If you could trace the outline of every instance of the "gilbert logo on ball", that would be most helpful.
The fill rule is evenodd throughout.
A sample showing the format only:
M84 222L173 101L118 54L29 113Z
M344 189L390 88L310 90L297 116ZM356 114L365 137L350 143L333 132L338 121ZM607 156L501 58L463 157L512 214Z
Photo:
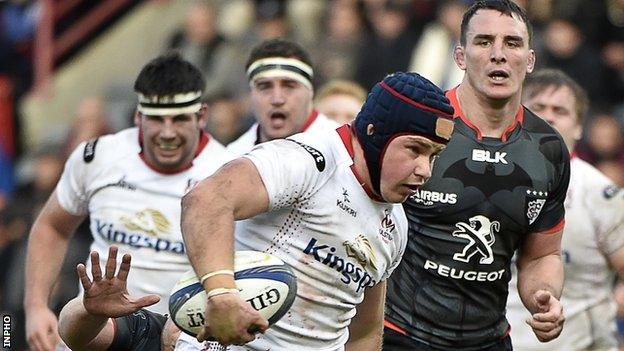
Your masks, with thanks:
M241 299L246 301L265 318L269 321L270 326L278 321L289 309L292 305L296 296L297 288L296 278L291 268L280 259L270 254L254 251L236 251L235 256L235 280ZM181 276L173 289L169 301L169 309L172 320L180 329L190 335L195 336L203 327L205 319L206 293L194 271L190 270Z

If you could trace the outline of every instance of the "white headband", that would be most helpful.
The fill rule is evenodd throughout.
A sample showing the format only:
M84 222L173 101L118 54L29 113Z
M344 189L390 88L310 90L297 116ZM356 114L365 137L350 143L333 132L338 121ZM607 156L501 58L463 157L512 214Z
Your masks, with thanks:
M152 95L148 96L140 93L138 95L139 102L137 108L139 112L145 115L155 115L159 116L170 115L175 115L192 113L196 113L201 109L202 103L201 101L202 91L196 91L194 92L184 93L172 95L166 95L162 96L156 95Z
M313 90L312 84L313 70L311 66L297 59L292 58L274 57L270 57L254 61L247 70L247 74L250 84L253 89L253 84L255 80L261 78L284 77L296 80L312 90Z

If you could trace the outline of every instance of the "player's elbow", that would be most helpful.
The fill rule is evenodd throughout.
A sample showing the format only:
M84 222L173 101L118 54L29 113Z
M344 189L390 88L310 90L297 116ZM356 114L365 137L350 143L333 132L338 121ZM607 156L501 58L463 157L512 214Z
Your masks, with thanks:
M205 189L207 187L206 180L204 180L194 187L189 191L182 197L181 205L183 217L183 219L185 214L194 210L201 205L202 198L206 192Z
M181 204L183 213L187 212L188 213L194 211L202 211L209 207L215 206L215 204L228 201L226 188L228 184L222 184L213 176L205 179L195 186L183 196Z
M78 341L74 339L74 337L68 329L69 328L62 328L60 323L59 325L59 330L58 328L59 335L64 344L70 349L70 350L75 351L85 350L85 345L81 345Z
M85 350L86 345L79 340L77 333L73 332L76 330L74 323L75 323L73 310L75 309L75 304L79 300L75 299L65 305L61 311L59 316L58 327L58 331L59 335L62 340L70 349L74 351Z

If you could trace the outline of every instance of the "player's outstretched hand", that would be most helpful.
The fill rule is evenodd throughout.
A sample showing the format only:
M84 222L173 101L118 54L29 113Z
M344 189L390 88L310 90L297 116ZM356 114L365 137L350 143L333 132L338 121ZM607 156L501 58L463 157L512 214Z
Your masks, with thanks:
M207 301L206 316L206 322L204 327L197 337L198 341L211 340L215 340L225 346L234 344L241 345L254 340L256 333L265 331L268 327L268 321L264 318L248 303L240 298L238 294L224 294L212 297Z
M538 308L538 312L533 314L531 318L526 321L527 323L532 329L539 341L543 342L547 342L556 338L559 336L562 330L565 319L562 306L559 300L553 296L550 292L543 290L539 290L532 296Z
M84 264L78 264L77 270L81 283L84 289L83 304L86 310L93 315L102 316L113 318L124 316L135 312L144 307L157 303L161 298L157 295L149 295L136 299L130 297L127 291L126 282L131 264L131 257L128 253L124 255L117 275L115 275L117 263L117 256L118 248L112 245L109 249L108 259L106 263L104 277L102 273L99 260L99 255L96 251L92 251L90 255L92 268L91 270L93 281L89 278L86 272L86 268Z

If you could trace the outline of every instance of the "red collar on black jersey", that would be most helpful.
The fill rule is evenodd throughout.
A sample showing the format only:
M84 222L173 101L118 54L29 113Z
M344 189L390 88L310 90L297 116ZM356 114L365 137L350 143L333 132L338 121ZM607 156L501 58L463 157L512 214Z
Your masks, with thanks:
M466 117L461 109L457 96L457 90L458 86L454 88L447 91L446 95L449 99L451 104L455 111L454 118L460 118L462 122L475 131L478 140L483 140L483 135L479 128ZM510 134L514 131L518 124L522 124L524 120L524 109L521 104L515 116L513 123L508 126L503 133L501 137L501 142L506 142Z
M300 132L305 132L314 122L317 118L319 114L317 110L313 109L312 109L302 128ZM253 145L257 145L262 142L260 142L260 134L261 126L258 124L256 132L256 140Z
M169 175L179 173L190 169L193 165L192 161L184 165L179 168L172 170L166 170L160 169L150 164L145 155L143 151L143 147L142 142L143 140L141 131L139 127L138 139L139 145L141 149L139 155L141 159L148 167L156 172L163 174ZM195 152L193 158L195 158L200 154L210 141L210 137L208 133L207 133L200 129L200 138Z
M352 160L354 159L354 150L351 137L351 126L348 124L346 124L336 129L348 153ZM356 170L354 161L350 167L352 172L368 196L372 199L379 202L386 202L381 197L374 193L372 189L365 183L363 179Z

